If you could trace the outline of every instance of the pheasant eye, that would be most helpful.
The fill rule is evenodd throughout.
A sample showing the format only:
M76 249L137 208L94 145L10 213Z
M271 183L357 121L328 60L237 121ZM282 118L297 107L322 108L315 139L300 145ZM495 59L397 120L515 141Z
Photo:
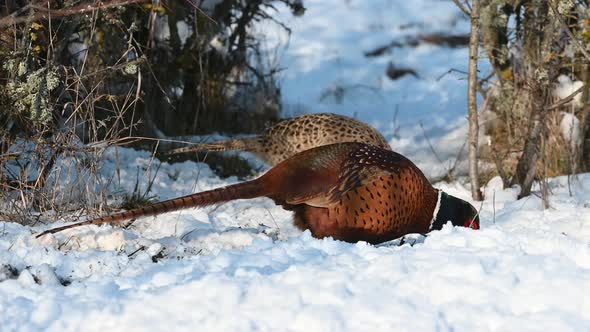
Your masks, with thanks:
M469 218L464 224L463 226L469 228L473 228L471 229L477 230L479 229L479 225L478 225L477 221L473 220L474 219Z

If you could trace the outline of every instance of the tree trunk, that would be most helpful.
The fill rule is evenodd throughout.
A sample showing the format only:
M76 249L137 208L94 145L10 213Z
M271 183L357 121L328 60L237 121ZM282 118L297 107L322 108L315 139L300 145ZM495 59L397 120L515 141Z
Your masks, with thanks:
M518 197L519 199L530 195L531 188L537 171L537 162L539 155L539 142L542 131L541 110L536 109L537 107L534 108L532 116L532 120L529 124L528 136L526 140L522 156L520 157L512 184L519 184L521 187L521 191Z
M556 30L556 19L549 15L548 4L543 2L526 7L527 20L525 24L524 47L525 61L531 64L528 75L531 98L528 128L522 155L518 162L512 185L517 184L521 186L520 198L530 195L532 185L537 173L537 162L539 158L541 136L546 134L544 123L547 112L546 108L551 87L550 82L551 78L556 77L556 71L550 60L550 56L554 39L553 35Z
M478 138L479 128L477 108L477 69L479 38L479 24L480 0L473 0L472 4L471 19L470 45L469 50L469 67L468 90L468 106L469 128L469 172L471 183L471 191L473 199L479 201L483 199L480 189L478 169Z

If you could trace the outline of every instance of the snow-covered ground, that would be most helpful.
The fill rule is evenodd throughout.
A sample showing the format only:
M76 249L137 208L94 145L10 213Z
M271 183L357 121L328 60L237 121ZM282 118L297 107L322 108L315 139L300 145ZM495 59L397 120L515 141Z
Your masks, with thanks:
M485 185L486 200L481 205L481 230L448 227L401 245L350 244L330 239L318 240L292 227L290 214L265 199L231 202L218 207L177 212L138 220L126 229L111 226L79 228L38 239L32 236L48 226L27 227L0 221L0 331L220 331L379 331L383 330L414 331L589 331L590 323L590 173L570 180L565 177L550 179L550 209L543 209L541 198L534 195L517 201L518 188L503 190L497 177ZM356 116L383 131L394 149L412 158L431 178L440 175L461 149L465 135L465 81L456 72L438 78L450 69L466 70L467 50L427 46L396 48L387 56L366 59L362 53L396 40L429 32L466 32L469 27L451 1L367 1L320 0L304 2L308 9L303 17L291 19L286 8L284 18L293 29L289 45L279 57L286 69L282 91L287 112L334 112ZM161 165L151 192L163 200L236 182L237 178L220 179L205 165L189 162ZM143 169L150 164L150 153L119 148L121 186L132 191L138 166ZM389 60L401 67L411 67L419 74L391 82L384 74ZM457 182L435 184L449 193L469 200L469 190ZM116 168L115 150L108 150L101 171L108 178ZM321 97L325 90L342 86L347 90L341 102ZM428 136L443 162L442 166L432 153L424 137ZM269 44L283 39L266 27Z

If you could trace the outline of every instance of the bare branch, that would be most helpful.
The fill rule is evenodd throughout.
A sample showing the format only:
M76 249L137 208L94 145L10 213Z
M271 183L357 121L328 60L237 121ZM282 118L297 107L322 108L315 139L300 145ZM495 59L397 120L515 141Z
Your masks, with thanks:
M469 17L471 16L471 14L464 4L463 4L458 0L452 0L456 5L463 13Z
M577 95L583 92L586 87L587 86L583 85L565 98L562 99L558 102L545 108L546 112L547 111L553 110L562 106L568 103L574 99Z
M79 14L90 12L97 10L128 5L139 3L149 2L149 0L112 0L107 2L89 3L85 3L69 8L56 10L52 10L44 7L33 5L29 6L29 8L39 11L32 16L28 16L16 17L16 13L7 17L0 19L0 28L17 24L51 18L59 18Z

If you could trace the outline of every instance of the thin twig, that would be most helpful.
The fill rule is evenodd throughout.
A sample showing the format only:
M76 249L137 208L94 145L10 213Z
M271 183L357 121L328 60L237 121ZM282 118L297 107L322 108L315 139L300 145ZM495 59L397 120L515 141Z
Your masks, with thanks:
M463 13L469 17L471 16L471 14L463 4L458 1L460 0L452 0L456 5Z
M423 132L423 136L424 136L431 150L436 158L443 167L445 170L449 179L453 179L453 177L452 175L446 166L444 166L444 163L434 148L429 139L423 126L422 122L419 122L419 124Z
M140 246L140 247L128 255L128 258L132 257L134 255L138 252L142 250L145 250L145 246Z
M208 19L212 22L217 25L219 25L217 21L216 21L212 18L206 13L192 2L192 0L185 0L185 1L189 6L198 11L202 14Z
M452 73L455 72L462 74L468 75L468 72L465 72L465 71L453 68L450 69L436 78L436 81L440 81L441 79L447 75Z
M587 86L583 85L572 93L566 97L560 100L556 103L552 105L545 108L545 111L550 111L560 107L568 103L574 99L578 94L583 92L585 87Z
M495 224L496 220L496 213L495 202L496 192L494 189L493 194L493 199L492 203L493 207L493 224Z
M149 2L149 0L112 0L108 2L85 3L66 9L53 10L43 7L34 5L30 5L29 8L39 11L32 16L14 17L17 15L11 15L4 18L0 19L0 27L4 27L8 26L32 21L36 21L50 17L54 19L98 10L139 3Z

